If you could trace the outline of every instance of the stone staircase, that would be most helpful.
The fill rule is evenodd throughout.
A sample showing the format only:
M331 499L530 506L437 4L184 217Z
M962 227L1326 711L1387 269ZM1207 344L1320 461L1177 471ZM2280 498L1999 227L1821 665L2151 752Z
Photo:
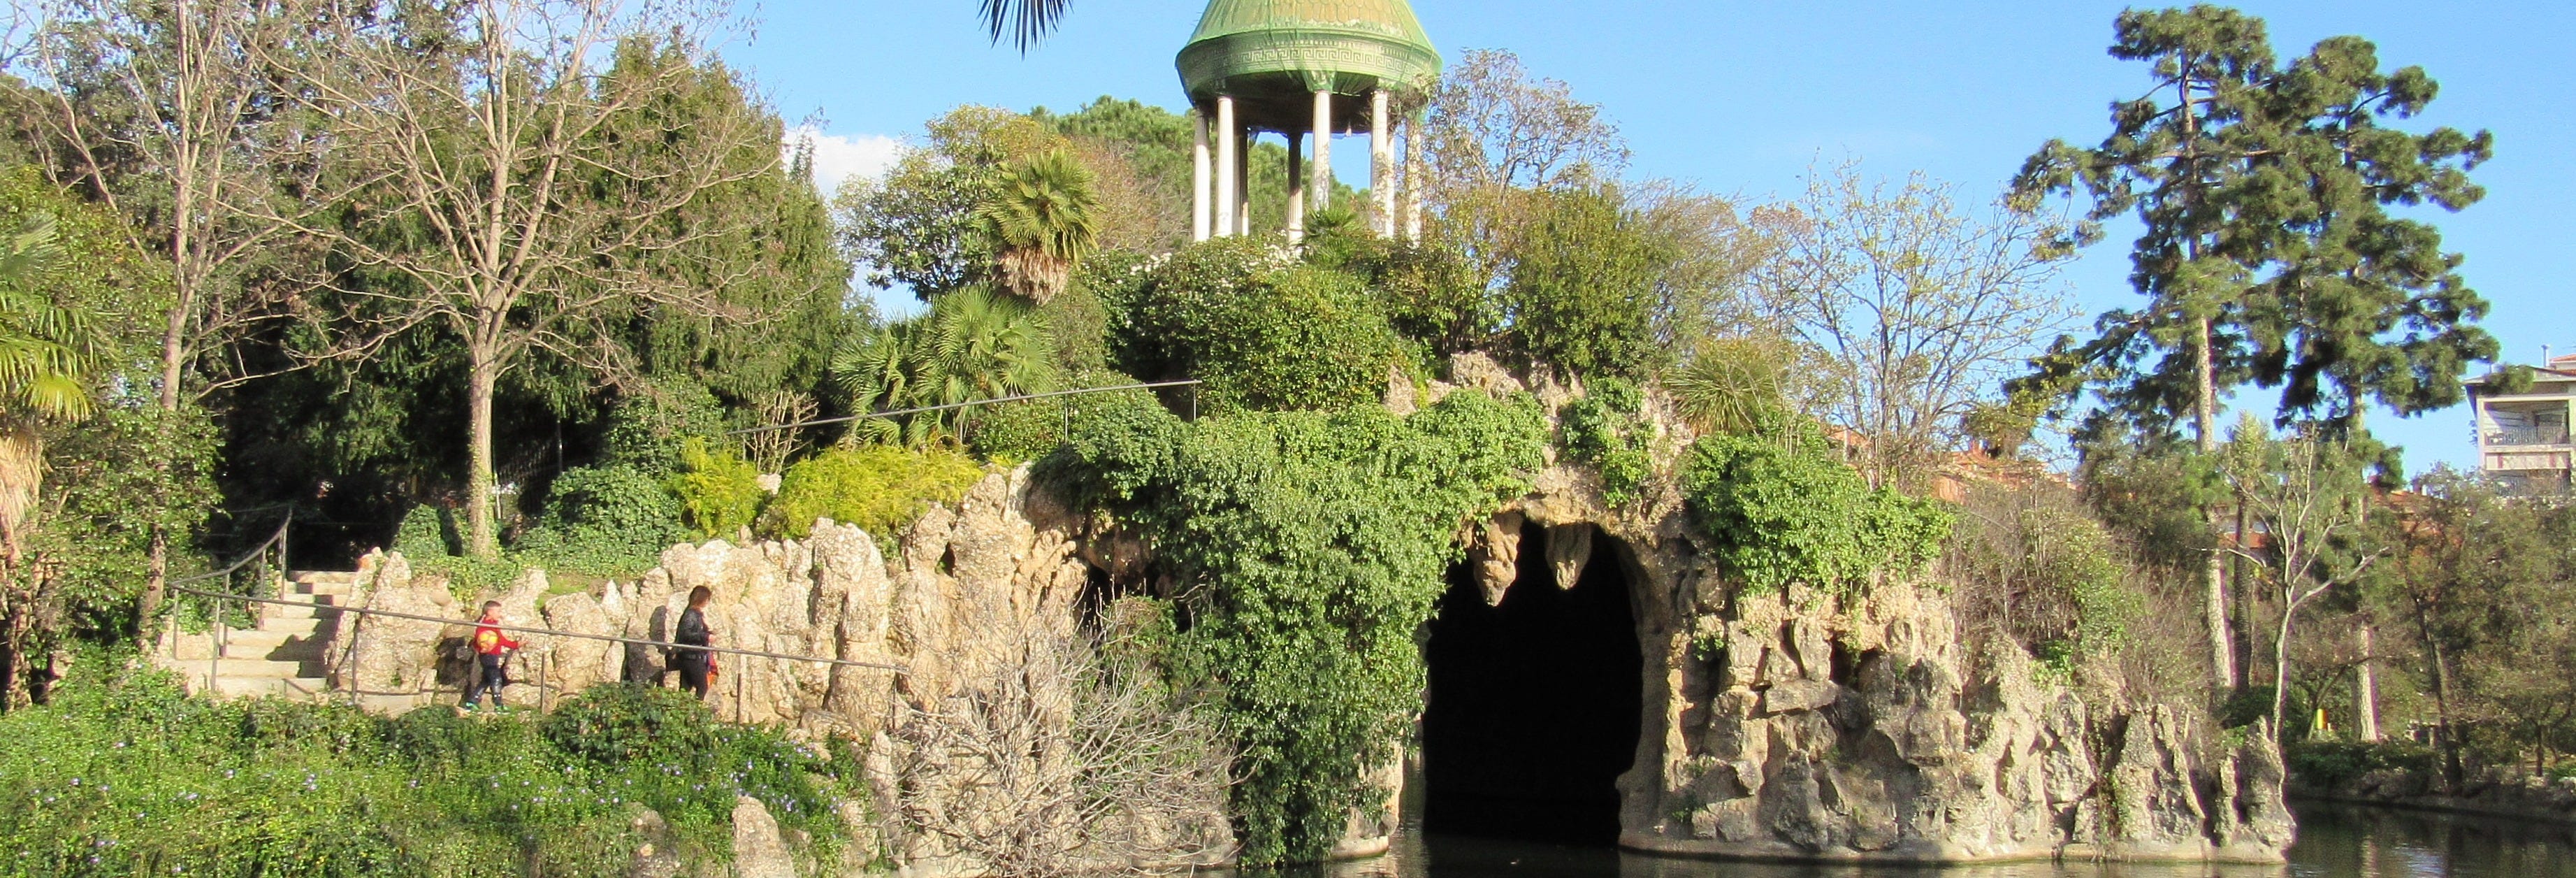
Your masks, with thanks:
M251 610L257 620L256 628L184 633L171 626L156 653L156 662L180 676L189 692L210 692L220 697L281 697L319 700L332 690L325 671L325 657L337 638L343 614L335 608L350 603L359 574L333 571L289 572L276 595L295 604L252 603Z

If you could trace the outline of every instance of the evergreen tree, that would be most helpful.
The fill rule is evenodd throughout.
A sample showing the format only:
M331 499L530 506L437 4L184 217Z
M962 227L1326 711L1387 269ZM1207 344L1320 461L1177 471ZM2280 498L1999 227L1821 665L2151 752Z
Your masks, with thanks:
M2090 150L2054 140L2028 160L2016 184L2020 198L2081 192L2092 200L2088 215L2061 244L2072 248L2100 240L2105 220L2133 213L2145 229L2132 248L2132 282L2148 303L2103 314L2094 340L2059 350L2049 366L2063 372L2087 372L2105 405L2096 417L2122 418L2149 432L2167 432L2187 417L2200 454L2216 450L2221 394L2244 383L2283 388L2277 412L2284 423L2325 418L2338 434L2358 425L2363 404L2375 399L2406 415L2456 403L2465 364L2494 355L2494 340L2470 325L2487 307L2457 276L2458 255L2441 253L2439 235L2430 225L2387 215L2386 206L2428 202L2456 211L2482 196L2465 172L2490 154L2491 137L2442 127L2421 135L2377 126L2380 119L2412 117L2433 98L2437 87L2419 67L2381 74L2372 44L2355 36L2330 38L2285 68L2277 63L2262 20L2222 6L2197 5L2186 9L2124 12L2116 21L2112 57L2149 63L2154 87L2144 96L2112 105L2112 133ZM2221 559L2212 554L2204 571L2213 668L2222 684L2241 683L2230 654Z

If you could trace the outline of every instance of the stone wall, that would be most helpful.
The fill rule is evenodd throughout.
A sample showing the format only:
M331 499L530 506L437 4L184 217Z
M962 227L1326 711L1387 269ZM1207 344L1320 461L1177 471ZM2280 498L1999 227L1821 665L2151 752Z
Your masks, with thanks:
M2039 674L2019 648L1963 644L1941 590L1914 582L1882 581L1857 598L1802 592L1750 594L1729 583L1699 546L1671 489L1616 510L1605 506L1589 468L1550 465L1527 495L1469 533L1468 562L1491 602L1515 585L1521 552L1543 552L1558 583L1576 582L1586 562L1622 564L1641 649L1641 731L1631 768L1618 780L1622 845L1667 854L1854 861L1965 861L2058 857L2279 862L2291 838L2280 754L2260 732L2230 746L2193 707L2084 696ZM987 476L956 507L936 507L903 533L884 537L824 521L803 541L676 546L641 580L552 596L543 573L532 573L501 595L507 620L583 632L665 640L691 586L715 591L708 618L722 645L902 665L902 672L728 656L711 702L720 715L869 740L878 827L894 859L934 872L975 872L973 846L885 815L938 815L998 770L988 761L909 751L919 727L959 704L990 704L995 680L1021 680L1030 710L1059 725L1077 675L1023 673L1046 665L1030 645L1075 640L1082 593L1094 573L1124 582L1148 570L1143 546L1094 532L1031 485L1025 470ZM369 618L332 669L341 684L381 698L414 698L448 674L437 657L465 626ZM561 638L535 638L523 658L565 694L608 680L660 680L664 661L656 649ZM398 554L370 558L361 605L455 618L469 612L434 578L416 577ZM1212 786L1127 834L1169 840L1203 863L1228 851L1221 788ZM1344 853L1384 851L1392 811L1352 817ZM1469 363L1453 371L1461 385L1498 393L1521 389L1506 372ZM1656 445L1668 463L1685 437L1660 425ZM1579 391L1547 384L1536 391L1552 405ZM1403 773L1389 765L1383 782L1393 803ZM1527 525L1545 527L1544 544L1523 544ZM1433 383L1429 400L1460 388Z
M1802 589L1766 594L1746 592L1724 577L1697 543L1678 494L1669 484L1624 508L1607 508L1590 468L1556 465L1537 475L1533 492L1473 529L1467 559L1489 603L1515 585L1520 552L1546 551L1556 583L1571 588L1587 558L1613 557L1624 565L1643 658L1641 732L1632 766L1619 780L1623 847L1688 856L1839 861L1954 862L2047 858L2281 862L2292 837L2280 750L2259 729L2231 746L2198 705L2133 704L2117 696L2080 697L2067 683L2047 680L2020 647L1964 644L1943 591L1931 582L1881 581L1852 600ZM1654 447L1667 472L1687 439L1658 396L1648 395ZM1462 385L1499 393L1524 389L1510 374L1474 361L1452 368ZM1552 408L1580 390L1544 384L1529 388ZM1544 527L1544 546L1521 538L1531 524ZM1454 388L1434 384L1432 400Z
M722 654L708 704L721 719L784 726L807 735L841 735L866 743L875 801L845 810L863 838L881 839L888 855L924 874L974 874L983 869L958 843L891 815L952 814L951 800L1028 766L999 766L972 754L913 754L904 743L938 736L907 734L907 724L944 721L960 701L991 704L995 680L1037 681L1011 695L1028 704L1070 703L1077 677L1026 672L1062 655L1042 648L1072 643L1090 567L1076 555L1072 518L1033 489L1024 469L984 477L955 507L935 506L888 544L856 527L820 521L806 539L735 545L722 540L674 547L641 579L555 594L543 571L532 571L497 595L505 623L666 642L692 587L711 589L706 615L717 646L886 664L902 671ZM462 669L451 654L471 625L366 616L353 626L329 668L337 686L362 693L378 709L399 710L454 700ZM527 644L514 660L511 700L528 705L539 687L560 698L603 683L632 680L673 685L660 648L562 636L522 635ZM1121 832L1161 840L1201 861L1223 860L1232 848L1219 780L1173 807L1123 812ZM367 558L355 606L456 619L470 617L483 599L458 600L439 576L416 575L402 555L379 553ZM1022 733L1059 734L1070 716L1039 715ZM1140 865L1131 846L1101 856L1122 866Z

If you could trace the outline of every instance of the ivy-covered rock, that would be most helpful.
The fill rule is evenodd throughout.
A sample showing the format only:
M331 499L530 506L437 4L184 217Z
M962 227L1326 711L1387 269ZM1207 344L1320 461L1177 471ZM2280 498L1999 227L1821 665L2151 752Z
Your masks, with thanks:
M1772 592L1798 582L1835 591L1854 591L1880 570L1910 571L1938 555L1952 525L1952 514L1939 502L1872 488L1840 458L1812 424L1795 423L1750 434L1719 434L1700 439L1689 450L1680 470L1683 492L1694 521L1716 548L1718 560L1749 589Z
M1457 527L1527 490L1529 473L1542 465L1548 425L1534 400L1460 392L1408 418L1373 407L1334 413L1236 414L1188 424L1156 408L1081 424L1053 473L1153 544L1187 624L1167 659L1178 690L1209 692L1236 750L1234 808L1247 865L1317 860L1341 837L1350 813L1383 804L1370 773L1391 759L1417 705L1425 674L1414 638L1444 588L1445 571L1459 556Z

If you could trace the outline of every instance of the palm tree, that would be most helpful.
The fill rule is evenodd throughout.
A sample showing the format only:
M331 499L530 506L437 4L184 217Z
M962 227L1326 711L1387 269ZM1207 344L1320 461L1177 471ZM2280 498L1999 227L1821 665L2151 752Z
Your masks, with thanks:
M836 354L831 365L834 377L850 395L854 410L888 412L972 402L1045 391L1054 388L1053 340L1043 320L1027 303L977 287L969 287L941 296L928 314L883 328ZM851 441L898 442L919 445L957 434L970 413L960 408L894 418L860 420L850 434Z
M1075 265L1090 249L1094 241L1092 173L1067 151L1060 148L1036 155L1005 170L977 212L979 224L996 247L998 273L1004 288L1041 305L1066 288Z
M1025 54L1058 26L1067 6L1067 0L982 0L981 15L989 34L996 44L1008 36L1019 51Z
M1752 432L1783 404L1783 381L1787 354L1783 345L1752 339L1722 338L1703 342L1691 357L1662 375L1662 383L1682 417L1703 434Z
M63 253L56 239L56 222L49 213L27 214L16 233L0 236L0 543L12 567L20 555L20 537L33 509L43 473L43 448L38 426L47 419L74 420L88 416L92 407L88 380L104 354L105 341L87 312L58 305L40 290L48 270Z

